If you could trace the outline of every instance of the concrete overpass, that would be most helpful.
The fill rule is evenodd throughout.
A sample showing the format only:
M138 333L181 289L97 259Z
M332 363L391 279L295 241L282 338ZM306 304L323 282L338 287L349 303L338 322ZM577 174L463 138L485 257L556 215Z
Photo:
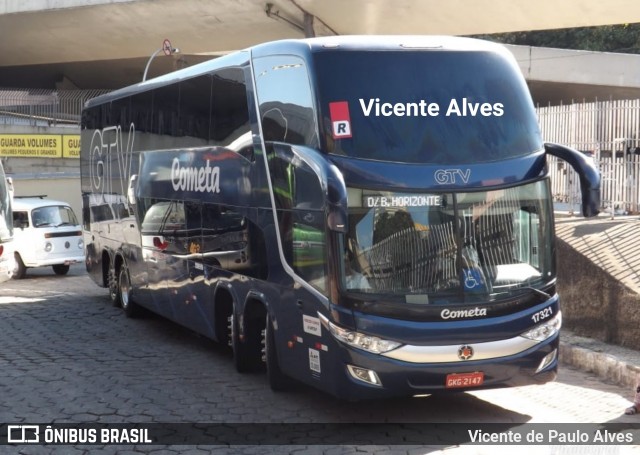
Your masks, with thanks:
M636 0L535 0L323 0L0 0L0 88L69 89L113 89L140 81L150 56L169 38L182 52L169 56L159 55L150 66L149 77L194 64L227 52L271 40L333 34L443 34L464 35L640 22L640 3ZM640 56L510 46L529 84L535 102L542 104L585 99L640 98ZM45 193L70 202L78 214L81 206L80 200L78 160L71 158L33 158L2 157L7 172L15 178L17 195ZM43 126L3 126L1 134L75 134L75 128L59 129Z
M640 55L569 50L508 45L509 50L513 53L528 83L534 102L541 105L577 102L585 100L634 99L640 98Z
M453 34L460 35L640 22L640 3L636 0L567 0L560 2L552 0L412 0L38 0L4 0L0 5L0 87L56 88L116 88L140 81L150 55L160 47L165 37L182 51L170 57L158 56L150 66L149 77L196 63L220 54L270 40L332 34ZM563 94L564 100L588 98L627 98L640 96L640 65L636 57L514 47L514 51L528 80L536 101L545 104Z

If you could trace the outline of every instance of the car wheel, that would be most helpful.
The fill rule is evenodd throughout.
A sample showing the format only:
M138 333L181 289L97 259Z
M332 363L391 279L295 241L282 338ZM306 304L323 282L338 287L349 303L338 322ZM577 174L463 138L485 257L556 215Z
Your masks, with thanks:
M53 272L57 275L66 275L71 267L68 265L61 264L57 264L52 266Z
M14 279L22 279L25 277L26 273L26 267L23 262L19 254L15 252L15 266L13 276Z

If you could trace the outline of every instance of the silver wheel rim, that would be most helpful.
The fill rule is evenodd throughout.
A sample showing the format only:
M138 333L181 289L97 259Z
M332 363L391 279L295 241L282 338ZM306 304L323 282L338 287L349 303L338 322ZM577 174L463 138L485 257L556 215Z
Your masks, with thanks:
M109 278L109 289L111 298L114 299L117 297L118 288L118 284L115 277L115 273L113 272L109 272L110 277Z
M120 274L120 286L121 303L123 308L127 308L129 301L129 293L130 291L127 276L126 270L123 269Z

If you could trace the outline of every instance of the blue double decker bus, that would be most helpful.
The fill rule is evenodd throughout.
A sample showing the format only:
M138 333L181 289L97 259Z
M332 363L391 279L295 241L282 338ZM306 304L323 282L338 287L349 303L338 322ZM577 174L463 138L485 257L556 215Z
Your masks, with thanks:
M434 393L543 383L556 377L561 312L556 287L553 207L546 161L547 153L564 158L579 172L585 216L596 215L599 208L599 174L583 156L570 148L543 142L527 86L513 57L502 46L478 40L451 37L369 36L286 40L259 45L89 100L82 117L81 162L84 231L88 272L131 317L150 310L231 347L236 368L241 372L265 370L272 389L285 391L294 379L346 399Z

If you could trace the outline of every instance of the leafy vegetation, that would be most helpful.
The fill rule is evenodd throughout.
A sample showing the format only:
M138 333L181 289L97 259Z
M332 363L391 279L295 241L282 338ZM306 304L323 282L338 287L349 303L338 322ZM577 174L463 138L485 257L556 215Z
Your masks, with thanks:
M539 47L551 47L555 48L625 53L640 54L640 23L591 27L584 27L564 29L517 32L474 36L476 37L506 44L527 45Z

